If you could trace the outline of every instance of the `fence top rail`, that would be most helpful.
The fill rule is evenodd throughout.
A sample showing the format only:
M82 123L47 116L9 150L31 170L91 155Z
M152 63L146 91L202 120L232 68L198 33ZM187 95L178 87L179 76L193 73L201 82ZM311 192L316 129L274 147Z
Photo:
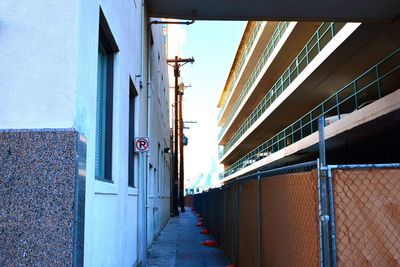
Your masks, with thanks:
M298 170L303 170L309 168L317 168L318 162L318 160L314 160L308 162L300 163L288 166L281 167L279 168L264 170L259 172L258 174L261 176L272 176L286 173Z
M338 165L328 165L327 167L330 169L366 169L370 168L374 169L383 168L400 168L400 163L389 163L385 164L356 164Z
M309 168L316 168L318 164L318 160L314 160L312 161L295 164L288 166L281 167L272 169L263 170L251 173L247 175L241 176L226 182L223 186L227 186L235 182L240 181L246 180L258 177L259 176L263 178L265 178L265 176L273 176L286 173L291 172L302 169L303 170Z

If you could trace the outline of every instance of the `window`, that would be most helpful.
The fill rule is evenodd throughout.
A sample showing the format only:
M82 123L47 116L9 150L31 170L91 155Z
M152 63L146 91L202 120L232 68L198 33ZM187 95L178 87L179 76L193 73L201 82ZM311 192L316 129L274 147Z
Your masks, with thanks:
M154 182L155 172L154 168L152 164L149 164L149 178L147 182L148 190L148 197L150 197L150 198L154 196L155 188Z
M161 171L160 167L161 157L160 151L161 151L160 143L158 143L157 160L157 168L159 171L158 176L156 176L157 182L157 193L160 193L160 188L161 184L160 177Z
M152 35L151 28L150 29L150 47L148 52L149 54L149 74L148 72L150 82L153 83L153 79L154 79L153 75L154 61L152 54L154 44L154 40ZM153 84L152 85L153 87Z
M128 158L128 186L133 187L135 187L135 176L134 164L135 158L134 148L135 126L135 104L136 98L138 94L133 83L131 79L130 78L130 83L129 104L129 130L128 141L129 145Z
M98 49L97 84L96 117L96 130L95 153L95 176L97 180L112 181L112 132L113 98L113 73L114 55L118 50L105 19L104 15L100 10L99 44Z
M153 68L154 62L153 64L153 59L150 55L149 62L149 74L148 72L150 82L152 83L153 81Z

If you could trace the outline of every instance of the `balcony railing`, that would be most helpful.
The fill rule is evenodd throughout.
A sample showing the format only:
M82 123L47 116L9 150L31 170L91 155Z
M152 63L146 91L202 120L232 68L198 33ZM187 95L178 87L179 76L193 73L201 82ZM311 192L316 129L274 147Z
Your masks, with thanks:
M323 115L325 119L326 126L335 122L345 117L352 112L358 110L387 95L400 88L400 49L398 49L373 67L369 69L353 81L349 83L309 112L265 142L250 152L230 166L220 175L220 179L226 177L290 145L317 131L318 131L318 118Z
M262 69L265 65L271 54L274 50L277 44L285 32L290 22L280 22L271 37L266 47L260 57L253 71L236 101L234 106L227 119L220 131L218 136L218 140L223 135L226 129L226 125L230 123L234 115L237 110L250 89L253 85L255 81ZM222 108L221 111L222 113Z
M340 30L344 25L344 23L328 23L322 23L290 65L277 80L257 106L241 125L224 147L221 157L236 143L238 139L242 136L279 96L296 78L320 52L326 45Z
M239 61L238 65L233 74L233 77L230 85L228 91L227 89L226 97L220 109L218 116L218 120L219 120L227 103L227 98L232 90L241 72L244 65L244 63L247 58L252 47L256 37L261 27L262 21L256 21L255 25L251 33L248 41Z

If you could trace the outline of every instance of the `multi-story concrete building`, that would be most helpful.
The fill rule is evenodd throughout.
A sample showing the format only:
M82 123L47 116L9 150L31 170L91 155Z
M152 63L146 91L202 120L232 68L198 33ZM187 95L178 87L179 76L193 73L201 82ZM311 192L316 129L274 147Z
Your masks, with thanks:
M168 219L170 212L169 110L168 81L162 26L151 24L143 1L28 1L18 2L5 0L0 3L0 130L0 266L121 266L136 266L145 262L146 250ZM134 137L149 137L148 153L134 153Z
M219 123L221 130L219 137L220 151L220 163L224 164L224 172L220 175L223 182L252 171L318 158L318 117L324 114L326 126L327 159L329 163L369 163L398 162L400 142L398 137L400 132L400 39L398 33L400 29L400 20L378 24L330 22L319 23L301 22L248 22L218 104L220 108Z

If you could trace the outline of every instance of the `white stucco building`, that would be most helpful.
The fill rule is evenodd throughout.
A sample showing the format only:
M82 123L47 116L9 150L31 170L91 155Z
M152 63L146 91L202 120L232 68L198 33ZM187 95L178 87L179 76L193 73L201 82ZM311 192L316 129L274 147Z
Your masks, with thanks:
M169 114L168 78L162 26L151 24L143 1L101 1L97 0L49 1L18 1L6 0L0 2L0 115L0 159L0 220L0 265L30 264L88 266L137 266L145 263L146 247L150 246L169 218L170 206ZM141 154L133 152L134 137L150 137L150 152ZM19 235L15 235L15 229L22 229Z

